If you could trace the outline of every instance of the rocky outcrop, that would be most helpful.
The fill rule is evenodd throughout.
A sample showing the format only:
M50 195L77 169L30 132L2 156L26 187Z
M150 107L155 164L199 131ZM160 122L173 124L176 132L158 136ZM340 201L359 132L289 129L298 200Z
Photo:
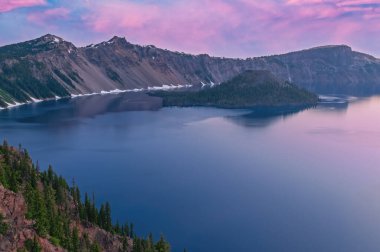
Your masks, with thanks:
M4 217L4 223L6 223L8 227L7 231L4 235L0 235L0 251L9 252L15 252L19 249L24 248L24 244L26 240L30 239L34 239L35 236L38 237L33 227L34 222L25 218L26 210L27 212L26 204L22 195L18 194L6 189L0 184L0 212ZM38 239L44 251L64 251L64 250L55 246L50 243L47 239L39 237Z
M0 252L14 252L25 247L25 241L29 239L33 240L36 236L43 251L50 252L56 251L57 252L66 251L60 247L55 246L46 238L39 237L33 227L34 222L25 218L27 207L24 198L21 194L12 192L0 185L0 212L4 218L4 223L6 223L8 227L7 232L3 235L0 234ZM79 231L79 236L86 234L91 242L95 242L100 245L102 251L118 252L122 246L122 239L120 236L112 234L96 226L89 223L85 224L74 219L72 222L72 227L77 227ZM133 241L128 238L128 243L131 248L133 244Z
M100 244L104 251L113 251L117 252L121 250L122 246L122 240L120 236L111 234L112 233L107 232L104 230L90 223L83 224L79 224L79 226L77 222L77 226L79 230L80 234L87 234L89 238L90 241L95 241L99 244ZM133 244L133 240L128 238L128 243L130 248L132 248Z
M349 46L326 46L280 55L242 59L232 59L216 57L211 57L207 55L193 55L161 49L151 46L142 46L131 44L123 38L115 37L108 41L99 44L78 48L71 43L53 35L46 35L37 39L17 44L0 47L0 106L6 106L15 102L25 102L75 94L96 93L113 90L142 90L152 87L173 87L183 85L202 85L224 82L247 70L268 70L278 77L296 84L311 91L322 93L345 93L360 94L380 92L380 60L368 55L353 51Z

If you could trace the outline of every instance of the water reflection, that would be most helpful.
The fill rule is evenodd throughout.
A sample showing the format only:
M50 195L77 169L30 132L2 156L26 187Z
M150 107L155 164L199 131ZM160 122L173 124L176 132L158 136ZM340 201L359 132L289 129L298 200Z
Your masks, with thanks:
M84 97L80 97L73 99L66 99L57 101L55 105L52 109L38 110L34 112L29 109L29 115L17 119L18 122L25 123L50 124L58 124L62 126L68 126L76 124L80 118L92 118L96 116L112 112L134 111L147 110L156 110L161 108L161 98L148 96L142 93L124 93L117 95L99 95ZM45 105L51 107L53 100L44 104L40 104L42 109ZM21 110L28 109L27 106L18 108Z
M68 127L76 125L84 118L93 118L100 115L112 112L157 110L162 107L162 103L161 98L149 96L142 93L124 93L116 95L99 95L84 97L80 97L73 99L65 99L54 101L49 101L37 104L32 104L0 112L0 120L13 120L19 123L36 124L42 124L46 126L51 126ZM359 102L363 100L347 96L321 96L322 100L316 107L294 106L287 106L272 108L258 108L229 113L225 117L226 119L244 127L248 127L263 128L290 117L300 112L311 108L317 112L346 113L350 103ZM11 125L2 124L1 128L12 127Z
M247 113L241 115L227 116L226 118L235 123L241 126L248 127L257 127L259 128L266 127L277 122L286 118L294 115L304 110L308 109L312 109L314 107L296 106L298 107L292 106L283 106L285 107L267 108L259 108L248 110Z

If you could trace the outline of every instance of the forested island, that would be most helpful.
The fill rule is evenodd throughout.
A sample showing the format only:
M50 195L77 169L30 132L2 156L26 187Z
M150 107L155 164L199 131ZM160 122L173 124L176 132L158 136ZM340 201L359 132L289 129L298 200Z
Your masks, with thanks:
M43 251L61 251L86 252L107 251L150 252L170 252L170 246L163 236L155 242L151 233L145 239L136 235L133 223L120 224L112 221L110 204L106 202L97 208L94 195L85 194L83 201L79 187L74 183L70 186L65 179L54 172L51 166L45 171L40 171L39 165L33 163L27 151L21 147L17 148L9 146L5 140L0 149L0 251L34 252Z
M178 106L182 107L197 106L206 106L224 108L244 108L294 106L314 106L318 101L318 96L310 92L296 86L289 82L277 79L271 72L264 70L248 70L228 81L214 87L209 87L196 91L163 91L151 93L151 95L163 97L163 106Z

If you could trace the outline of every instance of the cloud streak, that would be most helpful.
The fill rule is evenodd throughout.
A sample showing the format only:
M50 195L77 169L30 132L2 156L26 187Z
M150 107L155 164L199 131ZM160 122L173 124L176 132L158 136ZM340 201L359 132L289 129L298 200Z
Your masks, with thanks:
M47 9L43 11L34 12L28 15L27 17L28 21L32 22L41 26L51 25L52 21L56 21L58 19L60 20L69 18L70 10L66 8L61 7L59 8Z
M94 39L104 40L114 35L126 36L131 42L143 44L154 44L158 46L174 50L196 53L210 53L216 55L245 57L284 52L314 46L326 44L349 44L358 49L379 54L380 37L376 34L380 27L380 0L217 0L166 0L162 1L142 0L104 0L68 1L60 0L46 3L39 9L34 8L25 14L25 18L28 25L43 28L49 33L52 25L69 39L73 39L80 44L88 43ZM18 2L43 2L37 0L21 1Z
M47 3L43 0L0 0L0 13L2 12L6 12L11 11L15 9L26 7L39 6L44 5Z
M122 2L113 0L106 2L99 2L90 9L84 20L89 29L101 33L116 33L125 35L140 43L154 43L166 47L197 52L207 51L218 54L243 56L245 51L259 51L263 54L297 49L301 47L329 43L354 43L358 32L364 35L371 32L370 27L380 28L378 21L380 17L379 7L375 1L368 0L346 1L318 0L289 0L280 2L275 0L259 1L238 0L234 1L225 0L187 1L178 0L161 5L151 2L144 4L133 1Z

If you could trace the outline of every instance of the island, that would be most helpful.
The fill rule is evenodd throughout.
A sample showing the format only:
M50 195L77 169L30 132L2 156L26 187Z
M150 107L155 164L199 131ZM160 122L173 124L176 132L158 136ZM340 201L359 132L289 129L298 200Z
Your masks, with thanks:
M270 107L282 107L286 106L295 107L307 107L316 105L318 101L318 96L287 81L283 81L274 76L270 71L264 70L247 70L228 81L212 87L208 87L196 90L161 91L149 93L150 95L162 97L163 101L163 106L176 106L180 107L201 106L214 107L232 109L247 108Z

